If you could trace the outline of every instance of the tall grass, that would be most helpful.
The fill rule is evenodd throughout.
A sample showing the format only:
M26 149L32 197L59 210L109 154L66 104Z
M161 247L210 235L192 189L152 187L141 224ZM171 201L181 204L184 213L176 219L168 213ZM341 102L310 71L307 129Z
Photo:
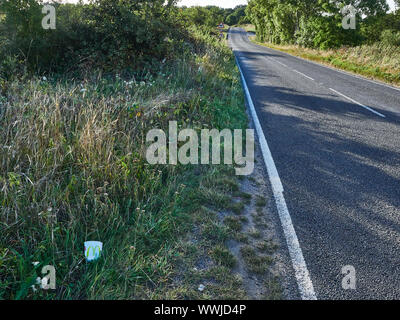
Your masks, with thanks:
M80 81L64 77L33 78L23 77L1 82L0 112L0 299L102 299L154 298L171 280L176 243L191 227L191 213L202 204L199 176L216 170L207 166L196 168L185 166L151 166L145 160L145 137L148 130L155 128L166 129L170 120L177 120L180 127L244 128L246 124L242 92L231 51L212 36L207 36L193 30L197 42L187 44L188 50L172 62L160 64L157 73L142 73L140 77L131 74L105 76L93 72ZM57 289L46 291L32 288L42 267L48 264L56 267ZM86 263L83 253L83 241L98 240L104 243L104 255L95 263Z

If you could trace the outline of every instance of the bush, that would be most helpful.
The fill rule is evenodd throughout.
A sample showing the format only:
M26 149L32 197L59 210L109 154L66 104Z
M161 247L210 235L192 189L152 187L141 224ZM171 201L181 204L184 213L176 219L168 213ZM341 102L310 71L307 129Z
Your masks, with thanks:
M167 5L161 0L142 0L133 2L116 0L93 0L88 4L56 4L57 26L55 30L44 30L41 25L41 21L44 16L41 11L42 3L35 0L22 0L17 2L13 0L5 0L0 7L0 11L5 13L4 21L0 21L3 28L3 32L7 45L2 48L4 55L18 54L18 60L22 60L29 71L47 72L51 71L62 72L66 70L82 68L90 70L94 67L100 67L109 70L121 69L127 66L138 69L156 60L161 60L168 56L187 35L177 21L173 6Z
M400 46L400 31L397 32L392 30L386 29L388 30L384 30L381 35L381 41L384 45L389 46Z

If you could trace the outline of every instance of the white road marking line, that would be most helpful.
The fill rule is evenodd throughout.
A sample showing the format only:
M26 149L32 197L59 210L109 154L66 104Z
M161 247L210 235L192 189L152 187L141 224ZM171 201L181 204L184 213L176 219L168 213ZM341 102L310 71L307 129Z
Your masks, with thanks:
M308 60L304 58L282 51L263 46L255 44L256 43L251 42L252 45L257 47L266 48L279 53L293 57L300 60L322 67L341 73L361 80L373 83L374 84L382 86L395 90L400 91L400 88L395 87L384 83L377 80L372 80L362 76L358 75L333 67L318 63L311 60Z
M271 57L271 59L279 64L280 64L285 67L289 67L287 65L275 59L272 59Z
M316 81L314 79L306 75L305 74L294 69L293 70L293 71L301 75L302 75L307 78L313 81Z
M287 243L290 256L294 270L301 297L304 300L317 300L317 298L300 246L286 203L283 193L284 191L277 169L256 113L255 108L248 89L243 73L238 60L236 58L236 62L238 66L249 106L258 137L265 164L267 169L275 200L277 209Z
M316 80L312 78L301 72L294 69L291 70L313 81L314 81ZM279 64L280 64L285 67L290 68L287 65L273 58L269 58L273 61Z
M386 116L376 111L371 108L364 105L345 95L331 88L329 88L330 90L343 97L356 104L379 116L385 118Z

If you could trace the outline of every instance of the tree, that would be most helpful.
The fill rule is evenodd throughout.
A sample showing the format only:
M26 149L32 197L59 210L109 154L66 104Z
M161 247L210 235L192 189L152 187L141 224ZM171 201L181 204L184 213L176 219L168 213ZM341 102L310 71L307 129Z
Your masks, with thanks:
M359 44L362 39L359 23L356 30L344 30L342 27L342 18L341 9L346 5L353 5L356 11L358 21L362 21L364 17L384 17L389 8L385 0L273 0L250 0L246 12L247 16L255 26L258 39L262 41L267 41L275 43L295 43L311 47L318 47L323 48L336 47L342 45L354 45Z

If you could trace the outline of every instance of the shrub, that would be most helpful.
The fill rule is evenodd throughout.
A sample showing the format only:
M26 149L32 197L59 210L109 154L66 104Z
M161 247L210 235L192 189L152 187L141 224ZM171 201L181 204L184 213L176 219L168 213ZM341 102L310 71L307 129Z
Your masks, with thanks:
M381 35L381 41L384 45L389 46L400 46L400 31L397 32L392 30L386 29L388 30L384 30Z
M5 13L4 21L0 21L0 27L2 27L6 45L2 49L5 55L17 53L19 60L23 61L28 70L43 72L55 71L60 72L67 70L82 68L90 70L94 67L100 67L109 70L116 70L127 66L138 69L157 60L162 60L178 47L177 44L187 37L186 33L177 21L171 1L166 4L161 0L122 1L118 0L93 0L88 4L56 4L57 26L55 30L44 30L41 25L41 21L44 16L41 11L42 7L42 1L30 0L5 0L0 6L0 11Z

